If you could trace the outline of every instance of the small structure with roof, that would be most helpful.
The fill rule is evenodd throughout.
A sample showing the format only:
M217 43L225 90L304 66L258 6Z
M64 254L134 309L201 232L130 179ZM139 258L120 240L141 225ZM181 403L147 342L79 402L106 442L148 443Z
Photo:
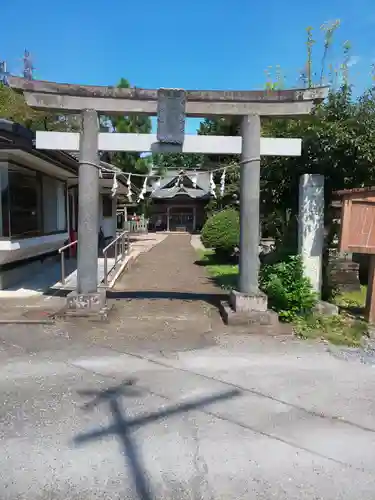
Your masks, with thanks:
M210 189L210 174L206 171L188 171L168 170L158 183L156 180L153 185L149 188L149 196L152 201L150 208L150 228L157 231L181 231L194 232L202 228L205 218L205 206L211 198Z

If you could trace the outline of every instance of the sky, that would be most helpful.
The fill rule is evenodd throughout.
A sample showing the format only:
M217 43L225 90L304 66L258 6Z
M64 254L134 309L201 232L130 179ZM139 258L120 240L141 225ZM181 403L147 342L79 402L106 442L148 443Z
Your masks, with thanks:
M0 60L6 60L10 73L21 74L23 52L26 47L31 54L35 68L34 78L61 82L100 85L115 85L121 77L127 78L134 86L146 88L173 87L191 89L247 90L264 88L267 68L280 65L287 85L296 86L299 73L306 60L306 27L312 26L315 40L314 59L318 68L322 52L322 37L320 25L340 18L341 26L335 35L336 39L330 60L335 65L341 60L341 47L347 39L351 44L351 80L354 85L354 92L359 93L370 83L370 69L375 60L375 0L315 0L309 3L298 0L268 0L263 2L247 0L206 0L186 2L147 0L65 0L59 3L48 0L0 0ZM189 119L186 132L194 133L198 124L197 120Z

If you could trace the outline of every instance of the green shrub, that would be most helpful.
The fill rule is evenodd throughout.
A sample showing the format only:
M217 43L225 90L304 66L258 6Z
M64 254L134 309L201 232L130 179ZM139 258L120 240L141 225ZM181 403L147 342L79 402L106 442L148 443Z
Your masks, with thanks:
M262 266L260 274L260 285L262 289L268 296L270 307L278 313L281 320L289 322L294 320L299 316L309 314L317 301L317 297L312 288L309 279L304 276L303 271L303 264L300 256L290 256L283 261L270 265Z
M217 254L224 254L228 255L232 254L236 246L239 246L240 230L239 212L234 209L226 209L211 216L204 225L201 234L201 240L205 247L214 249Z

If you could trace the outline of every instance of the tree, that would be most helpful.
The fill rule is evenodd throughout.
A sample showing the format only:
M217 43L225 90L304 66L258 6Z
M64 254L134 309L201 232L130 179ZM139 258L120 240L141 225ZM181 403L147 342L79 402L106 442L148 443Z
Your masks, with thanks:
M22 94L16 92L11 88L0 83L0 118L4 118L20 124L31 130L73 131L78 130L80 126L79 117L72 115L66 116L45 111L38 111L33 109L28 106Z
M333 42L333 35L340 23L323 24L324 44L320 71L313 71L312 47L317 43L313 40L312 27L307 29L307 58L303 82L307 86L319 85L329 77L331 81L331 88L328 99L313 112L311 116L295 121L288 119L262 121L262 135L274 137L301 137L303 141L302 156L297 158L283 157L262 157L261 172L261 210L263 225L274 235L298 212L298 186L300 174L309 173L317 173L325 175L325 197L327 208L331 204L333 191L348 187L371 185L375 183L375 156L373 148L375 136L375 85L358 98L354 100L349 82L350 54L350 44L346 41L343 47L343 62L338 71L332 71L327 75L329 51ZM220 135L237 135L239 131L239 121L227 118L203 121L200 133ZM227 179L227 190L235 194L239 194L239 175ZM210 161L226 164L239 159L231 157L211 157ZM222 204L233 203L228 195ZM336 81L341 81L341 85L337 88ZM267 88L274 88L268 81Z
M150 157L141 157L141 153L117 152L110 155L110 162L125 172L133 173L146 174L148 173L151 165ZM107 119L115 132L122 133L151 133L151 121L149 117L142 115L130 115L128 116L124 116L108 117ZM130 82L122 77L117 87L120 88L130 88ZM136 184L141 184L141 178L134 177L133 180Z
M15 92L10 88L0 83L0 117L22 124L29 127L35 120L42 118L42 114L39 115L36 111L32 110L26 103L23 96Z
M211 200L207 206L207 210L210 212L227 207L239 208L239 167L238 169L239 156L227 155L204 155L201 168L209 170L214 170L220 167L226 167L225 178L225 190L222 198L217 192L217 197ZM219 117L211 119L206 118L200 125L198 132L199 135L237 136L240 132L240 117ZM216 185L220 184L222 169L214 174L214 180Z
M331 89L327 101L320 105L312 115L306 119L294 121L281 120L269 123L267 129L267 134L279 137L301 137L303 141L302 157L292 158L284 157L264 158L262 162L261 181L263 211L269 213L298 214L298 186L300 174L308 173L325 175L325 194L326 214L329 214L333 192L340 189L373 185L375 181L375 154L373 147L375 136L375 87L371 88L357 99L353 99L351 87L344 83L338 90Z
M219 162L231 163L234 157L225 156L192 154L172 153L166 154L162 153L153 155L153 161L154 165L161 172L166 169L181 170L208 169L213 168ZM240 120L234 116L230 118L220 118L210 119L206 118L200 125L198 131L198 135L238 135L239 131Z
M154 168L156 169L159 175L163 175L166 170L175 170L179 171L184 170L191 170L200 169L203 163L203 156L198 154L170 153L160 153L152 155L152 160Z

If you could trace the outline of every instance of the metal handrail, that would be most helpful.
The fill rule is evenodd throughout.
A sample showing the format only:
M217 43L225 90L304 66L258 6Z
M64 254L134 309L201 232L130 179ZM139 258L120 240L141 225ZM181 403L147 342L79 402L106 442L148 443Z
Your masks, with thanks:
M60 253L61 257L61 282L64 286L65 282L65 256L64 251L72 246L77 244L78 242L78 240L76 240L60 248L58 251Z
M118 259L118 244L121 240L120 250L121 249L120 255L122 259L129 252L130 248L130 243L129 232L130 231L126 230L121 233L113 240L103 249L104 263L104 282L105 286L108 286L108 259L107 252L113 245L115 249L115 266Z

